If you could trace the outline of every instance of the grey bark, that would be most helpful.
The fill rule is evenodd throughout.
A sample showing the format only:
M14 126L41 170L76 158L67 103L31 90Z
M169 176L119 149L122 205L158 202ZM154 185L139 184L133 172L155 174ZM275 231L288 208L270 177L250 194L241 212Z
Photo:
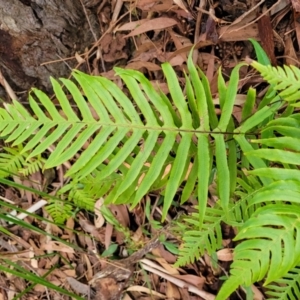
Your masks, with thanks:
M50 90L50 85L49 76L57 77L67 77L70 73L70 69L64 62L60 62L41 66L42 63L68 57L74 55L76 51L80 53L87 47L91 46L94 40L81 4L80 0L0 0L0 69L8 81L16 91L24 91L34 86L46 90ZM96 17L92 9L87 9L95 34L99 34ZM74 59L66 62L71 68L75 68L76 62Z

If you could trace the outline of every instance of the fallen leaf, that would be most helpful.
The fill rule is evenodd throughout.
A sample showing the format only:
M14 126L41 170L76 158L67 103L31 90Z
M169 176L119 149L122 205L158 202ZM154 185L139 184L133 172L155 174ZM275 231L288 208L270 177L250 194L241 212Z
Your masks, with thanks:
M217 250L217 254L218 260L223 261L232 261L233 259L233 249L224 248L226 249L222 249L218 251Z
M147 21L137 28L133 30L130 34L126 35L125 38L138 35L149 31L163 29L170 27L171 27L177 24L177 21L171 18L163 17L159 17L161 18L152 19Z

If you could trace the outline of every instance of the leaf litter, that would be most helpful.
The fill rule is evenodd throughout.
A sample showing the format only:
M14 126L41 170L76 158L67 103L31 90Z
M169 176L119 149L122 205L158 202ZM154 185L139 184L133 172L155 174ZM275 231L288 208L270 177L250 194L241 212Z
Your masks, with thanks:
M169 225L160 223L161 212L160 192L148 194L132 212L126 205L111 205L108 209L120 226L111 226L99 212L101 198L96 202L94 214L83 211L68 219L64 226L57 226L43 207L30 211L22 222L11 225L3 220L0 241L0 259L16 261L26 270L85 299L186 299L214 299L222 282L221 277L226 276L231 261L234 233L231 228L223 228L223 249L218 251L214 257L206 255L195 262L180 268L174 268L181 239L169 232ZM214 102L218 111L217 73L220 66L225 79L229 78L232 68L248 56L254 57L254 49L248 39L252 38L260 42L273 64L293 64L299 67L300 29L300 7L297 0L287 1L263 0L259 1L245 0L198 1L192 0L129 0L117 1L85 1L86 7L95 11L98 17L100 38L84 53L76 53L77 68L91 74L104 76L120 85L112 70L114 66L139 70L149 78L155 87L159 86L164 93L169 93L161 71L161 63L168 61L174 66L180 80L184 82L183 72L186 68L187 55L194 45L193 60L207 76L213 95ZM29 176L12 176L16 183L26 186L26 190L1 185L1 194L7 202L17 205L24 212L42 198L30 188L54 195L56 190L65 184L63 176L69 165L67 164L54 171L50 177L40 170ZM70 299L69 295L63 295L41 284L30 285L25 278L20 278L1 269L0 284L0 299L12 299L17 296L23 299ZM239 88L241 92L235 101L234 118L241 123L241 107L246 99L242 92L249 86L262 83L253 73L244 67ZM195 201L191 199L183 205L171 208L167 220L174 219L181 210L191 211ZM263 291L253 285L254 299L263 299ZM1 213L6 215L11 211L10 207L3 207ZM238 293L231 299L246 299ZM214 202L215 195L212 188L210 203ZM8 85L1 75L1 85ZM163 235L166 240L162 243L158 237ZM31 224L42 231L34 231Z

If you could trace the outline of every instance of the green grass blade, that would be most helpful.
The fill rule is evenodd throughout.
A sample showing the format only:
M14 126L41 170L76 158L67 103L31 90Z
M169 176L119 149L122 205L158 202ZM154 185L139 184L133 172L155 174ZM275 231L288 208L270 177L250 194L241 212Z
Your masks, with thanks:
M268 56L264 50L257 41L251 38L249 40L252 44L254 47L256 54L258 62L264 65L271 65L271 63L268 57Z

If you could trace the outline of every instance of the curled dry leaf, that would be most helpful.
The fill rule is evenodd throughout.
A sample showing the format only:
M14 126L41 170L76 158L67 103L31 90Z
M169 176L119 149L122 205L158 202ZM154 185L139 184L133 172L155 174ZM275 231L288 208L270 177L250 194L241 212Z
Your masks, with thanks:
M147 21L137 28L133 30L130 34L126 35L125 38L138 35L149 31L156 30L165 29L173 26L177 24L177 21L171 18L163 17L159 17L161 18L152 19Z

